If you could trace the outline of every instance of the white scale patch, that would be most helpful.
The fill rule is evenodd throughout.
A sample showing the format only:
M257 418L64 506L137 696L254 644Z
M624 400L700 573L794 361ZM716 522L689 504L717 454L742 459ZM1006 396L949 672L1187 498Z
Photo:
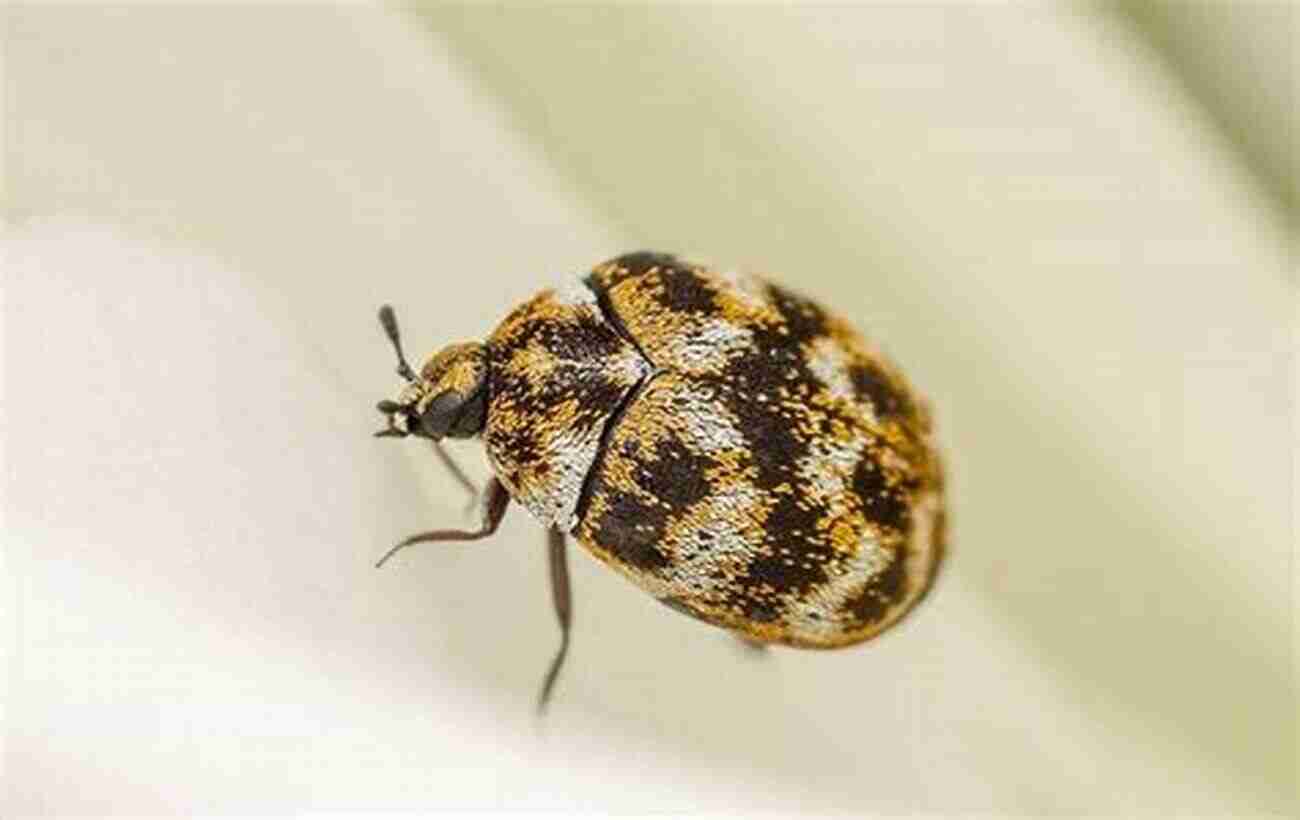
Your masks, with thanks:
M690 382L674 377L669 395L673 414L685 422L673 428L686 446L697 452L710 453L747 448L746 439L727 414L722 411L722 403L717 394L724 387L698 382Z
M690 536L677 541L673 563L664 571L664 578L676 589L684 588L697 595L718 591L727 586L726 575L743 568L753 556L753 545L747 537L732 526L733 522L747 520L749 510L757 514L762 495L754 487L736 486L728 493L714 495L692 509L692 517L698 515L703 523Z
M692 323L690 329L678 336L667 340L661 347L661 356L674 363L675 367L689 373L717 373L732 358L743 353L753 345L753 336L750 330L720 319L702 319Z
M853 385L849 375L850 360L843 348L836 340L830 337L819 337L806 346L808 366L815 377L825 385L832 396L838 399L853 401L855 397Z
M604 372L616 375L625 383L634 384L642 378L650 374L650 367L640 355L632 352L612 360L608 359L602 363Z
M756 517L762 500L761 493L754 487L737 486L729 494L712 496L691 508L689 518L699 522L689 535L675 542L671 564L657 574L639 574L633 579L654 597L709 598L728 587L727 575L743 571L744 566L754 557L754 544L745 534L736 530L732 523L748 518L747 511L752 511Z
M545 485L549 491L534 493L518 500L545 524L564 525L574 519L578 500L587 473L594 461L600 438L600 428L582 432L574 430L551 440L546 462L552 467Z
M809 640L828 641L835 637L843 627L834 620L845 602L861 591L874 576L888 567L889 556L870 531L864 531L856 553L846 560L842 573L813 588L806 597L798 600L791 609L787 621L795 633ZM829 515L835 516L849 513L850 484L853 473L863 456L867 443L865 437L856 437L848 444L826 438L812 442L810 453L797 463L799 474L810 496L824 504Z
M731 270L716 274L718 278L726 285L730 294L757 309L765 309L769 304L764 282L760 279L754 276Z
M827 438L813 440L809 446L809 453L797 462L798 473L810 496L820 502L828 504L851 491L849 482L865 451L867 442L864 437L856 436L851 442L846 444Z
M566 275L558 278L550 287L554 301L561 305L576 306L588 304L596 305L596 297L594 293L581 278L570 275Z
M807 596L799 600L792 609L788 617L788 622L796 634L814 640L829 641L841 632L842 628L835 620L836 615L848 600L862 591L873 578L888 567L889 555L869 533L864 533L864 539L857 554L846 562L845 570L842 574L814 587Z

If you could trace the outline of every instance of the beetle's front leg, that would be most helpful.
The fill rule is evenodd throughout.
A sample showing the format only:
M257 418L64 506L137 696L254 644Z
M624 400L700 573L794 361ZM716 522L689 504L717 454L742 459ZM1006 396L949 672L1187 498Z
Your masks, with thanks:
M438 530L419 533L404 539L386 552L375 564L376 568L381 567L386 561L403 548L417 543L474 541L490 536L496 531L508 506L510 498L508 492L498 479L494 477L490 482L486 491L487 499L485 506L483 524L478 531L448 530Z
M469 500L465 509L467 513L473 510L479 499L480 495L479 489L446 449L440 441L433 441L432 444L437 455L446 468L469 495Z

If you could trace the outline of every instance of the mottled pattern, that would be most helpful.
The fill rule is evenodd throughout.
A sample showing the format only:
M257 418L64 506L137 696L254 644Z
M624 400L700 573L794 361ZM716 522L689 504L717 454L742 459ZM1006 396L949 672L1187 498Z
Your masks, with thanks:
M510 314L485 343L488 407L484 436L493 468L510 493L544 523L573 531L588 549L670 607L760 641L811 647L838 647L874 636L904 615L926 592L942 559L944 539L942 476L924 404L890 363L850 326L804 298L752 276L720 273L663 254L630 254L597 267L586 279L545 291ZM439 383L472 382L483 375L469 356L449 357ZM451 365L465 359L463 375Z
M511 494L545 524L571 529L585 480L594 463L604 429L634 386L649 373L649 365L603 316L592 291L576 280L555 289L547 290L512 312L487 340L489 399L485 438L487 453L496 473Z
M927 591L943 554L941 473L924 407L897 371L849 325L829 315L816 304L754 277L722 274L660 254L630 254L600 266L587 278L605 314L648 360L654 372L616 420L595 465L575 533L587 548L671 607L762 641L812 647L839 646L865 640L895 622Z
M481 346L473 342L448 345L429 359L422 367L418 379L406 385L398 397L397 403L411 407L415 416L421 416L433 400L447 392L451 392L462 398L468 397L476 390L485 377L486 363L480 352Z

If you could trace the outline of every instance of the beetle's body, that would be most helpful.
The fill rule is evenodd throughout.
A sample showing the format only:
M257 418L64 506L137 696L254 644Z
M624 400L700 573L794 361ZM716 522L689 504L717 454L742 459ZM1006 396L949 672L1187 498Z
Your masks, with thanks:
M894 369L852 329L812 303L753 277L721 274L663 255L642 253L615 258L572 286L545 291L512 312L487 341L486 449L494 470L509 492L544 524L572 533L590 552L675 609L753 639L805 647L837 647L867 639L900 618L927 589L943 553L941 475L924 406Z
M488 487L481 530L433 530L404 539L380 560L413 543L479 540L494 533L513 498L548 528L552 590L563 639L541 692L544 705L566 654L571 607L563 536L572 534L593 554L670 607L758 642L826 649L866 641L903 617L928 590L944 554L942 473L924 404L893 366L852 328L811 302L755 277L721 273L662 254L635 252L601 264L585 277L543 292L511 312L486 341L450 345L429 359L417 375L403 356L394 313L386 305L379 314L407 383L397 400L378 403L389 424L376 435L430 439L482 437L495 475ZM469 481L439 447L437 451L468 487Z

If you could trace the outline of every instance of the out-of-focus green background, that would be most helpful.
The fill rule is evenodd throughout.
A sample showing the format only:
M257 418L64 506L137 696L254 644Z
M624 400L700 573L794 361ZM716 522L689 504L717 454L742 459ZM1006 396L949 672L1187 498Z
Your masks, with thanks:
M4 9L4 516L9 586L6 816L406 808L1117 814L1284 815L1295 810L1294 456L1297 9L1289 3L1092 5L199 7L10 5ZM397 387L373 308L391 300L416 351L484 335L511 305L558 277L643 246L764 272L834 307L883 344L931 397L951 472L953 560L933 596L903 628L852 652L744 654L724 636L666 611L577 552L575 650L544 728L529 713L535 682L555 645L538 528L518 509L491 544L410 552L379 574L368 562L396 537L460 520L461 495L418 446L371 440L375 403ZM457 453L484 478L482 455L467 446Z

